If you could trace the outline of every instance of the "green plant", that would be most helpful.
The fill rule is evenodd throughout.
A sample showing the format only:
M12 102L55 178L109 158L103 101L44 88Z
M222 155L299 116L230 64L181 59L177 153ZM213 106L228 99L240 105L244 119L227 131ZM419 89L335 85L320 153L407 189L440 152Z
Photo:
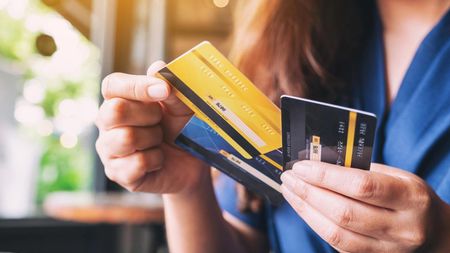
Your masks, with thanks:
M0 62L14 63L22 68L23 76L23 94L17 99L15 115L20 127L17 129L28 136L30 141L37 142L42 146L37 185L37 202L41 203L48 193L56 191L73 191L89 189L92 181L93 154L92 141L88 138L97 108L97 100L99 85L99 53L96 47L78 32L61 16L37 0L20 1L10 0L4 0L0 5ZM36 50L36 45L43 46L45 50ZM16 14L18 8L24 12ZM37 44L36 38L40 38Z

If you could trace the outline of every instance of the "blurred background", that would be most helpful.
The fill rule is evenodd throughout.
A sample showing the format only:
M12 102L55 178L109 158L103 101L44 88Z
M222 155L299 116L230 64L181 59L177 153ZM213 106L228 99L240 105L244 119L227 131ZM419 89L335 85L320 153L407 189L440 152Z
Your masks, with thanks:
M151 62L160 59L169 61L203 40L209 40L226 54L228 49L233 7L233 1L223 0L0 0L0 251L19 252L167 252L164 234L163 210L160 196L152 194L132 194L124 192L119 186L106 179L94 148L97 133L93 124L101 98L99 92L101 79L110 72L144 73Z

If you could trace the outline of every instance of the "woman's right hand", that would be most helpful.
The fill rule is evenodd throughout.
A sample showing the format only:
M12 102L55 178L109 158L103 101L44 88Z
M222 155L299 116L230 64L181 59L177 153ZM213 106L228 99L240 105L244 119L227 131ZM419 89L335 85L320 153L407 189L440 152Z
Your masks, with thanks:
M100 108L96 123L100 133L96 145L97 151L104 165L106 176L130 191L169 193L187 192L195 188L201 180L208 178L209 171L207 165L177 147L173 143L177 135L194 113L174 95L167 83L161 79L155 77L156 72L165 66L164 62L159 61L152 64L149 68L146 75L131 75L119 73L110 74L102 81L102 94L105 100Z

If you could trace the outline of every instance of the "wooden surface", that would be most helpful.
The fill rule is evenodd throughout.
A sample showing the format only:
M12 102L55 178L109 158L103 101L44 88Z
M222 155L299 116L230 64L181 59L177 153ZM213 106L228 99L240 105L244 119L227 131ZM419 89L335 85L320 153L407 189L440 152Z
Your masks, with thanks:
M163 209L161 197L159 195L151 194L125 193L85 193L59 192L48 195L46 199L43 207L46 215L56 219L88 223L132 224L163 223Z

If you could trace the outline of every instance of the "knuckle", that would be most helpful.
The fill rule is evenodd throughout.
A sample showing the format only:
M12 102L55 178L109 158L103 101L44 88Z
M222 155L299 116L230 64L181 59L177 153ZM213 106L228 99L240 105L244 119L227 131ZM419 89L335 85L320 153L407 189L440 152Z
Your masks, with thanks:
M319 167L316 171L317 171L316 178L317 183L319 183L320 184L325 182L326 178L326 173L327 173L325 169Z
M353 209L348 206L346 206L341 209L341 210L337 212L336 217L336 221L339 225L344 226L344 227L349 225L352 222L353 218Z
M118 74L119 73L112 73L108 75L102 80L101 89L101 91L104 98L109 98L110 96L111 86L110 88L111 83L111 79L116 78Z
M420 201L420 206L422 209L423 210L428 210L432 208L432 201L433 203L432 197L428 194L423 194L419 201Z
M147 170L150 165L150 159L146 156L144 152L137 152L134 157L134 168L136 168L138 170Z
M95 123L95 124L99 130L100 129L105 128L105 123L106 119L110 112L109 113L106 109L107 105L107 100L105 100L100 106L96 116Z
M365 175L354 181L356 186L355 194L357 197L366 198L370 198L374 196L377 189L377 186L375 181L368 175Z
M324 239L331 245L338 248L341 246L342 242L342 231L341 229L337 227L332 227L334 228L330 228L326 234L325 233Z
M130 185L123 186L126 190L133 193L135 192L139 192L139 185L137 184L128 184Z
M101 92L103 97L106 98L107 98L109 87L108 88L110 80L110 75L108 75L102 80L101 87Z
M432 202L432 195L430 194L430 190L427 185L423 183L419 183L417 187L416 188L414 195L411 197L416 200L416 206L423 210L427 210L431 208Z
M131 148L135 146L136 138L137 138L136 133L133 129L128 127L123 127L125 128L120 128L116 130L117 132L117 137L116 137L121 143L122 141L122 146Z
M121 175L120 181L121 185L125 186L129 186L133 185L133 184L136 180L136 179L132 172L126 172Z
M427 240L427 235L424 229L415 229L410 233L409 240L411 245L415 247L417 247L421 246L425 244Z
M309 189L305 183L298 181L296 181L294 186L295 192L301 199L306 200L308 200L307 199L309 195Z
M116 113L124 113L126 112L127 104L125 99L119 98L113 98L107 101L107 102L109 105L111 110Z
M127 184L124 182L119 182L119 183L126 191L130 192L134 192L133 189L134 189L133 185L129 184Z
M128 105L125 99L117 98L113 98L105 102L107 107L107 115L110 115L109 120L112 123L118 122L122 122L125 118L127 114Z
M124 188L129 192L133 193L137 191L136 190L134 186L127 186L123 185L123 189Z
M107 178L109 178L111 180L116 182L117 180L116 176L112 169L108 167L105 167L104 171Z
M121 184L127 191L132 192L140 192L142 187L141 187L145 179L145 176L146 175L138 177L130 178L130 180Z
M127 114L128 107L128 103L125 99L117 98L113 98L109 100L105 100L101 106L97 115L96 121L95 123L100 130L101 128L108 129L117 125L117 124L125 121Z
M102 145L100 139L100 138L99 136L95 142L95 147L98 154L101 155L102 151L101 153L102 149Z
M139 168L132 166L129 167L125 169L124 167L120 174L116 178L116 182L117 182L123 187L129 191L133 192L133 190L132 190L140 179L142 173L139 172Z
M108 156L104 153L106 153L101 140L100 141L100 136L95 142L95 148L97 152L97 153L103 163L104 159L105 158Z
M95 148L100 159L104 166L109 159L109 155L110 155L107 148L105 147L104 143L101 138L103 137L98 137L96 141L95 142Z
M94 122L95 125L99 130L102 129L103 125L102 118L101 119L102 114L100 112L101 109L103 105L102 103L102 106L100 106L100 108L96 115Z

